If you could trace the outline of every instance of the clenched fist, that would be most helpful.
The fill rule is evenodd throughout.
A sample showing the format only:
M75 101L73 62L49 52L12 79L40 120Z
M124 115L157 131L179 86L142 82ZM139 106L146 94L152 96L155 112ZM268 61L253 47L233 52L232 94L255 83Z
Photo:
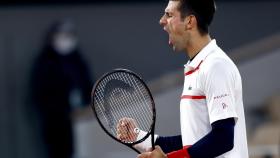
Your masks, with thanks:
M141 154L136 157L138 158L167 158L166 154L164 153L160 147L161 146L155 146L155 149L154 150L150 152L146 152Z
M139 128L138 130L137 124L135 120L131 118L127 118L125 117L121 119L120 119L117 125L117 138L122 141L125 142L133 142L137 141L137 137L139 133Z

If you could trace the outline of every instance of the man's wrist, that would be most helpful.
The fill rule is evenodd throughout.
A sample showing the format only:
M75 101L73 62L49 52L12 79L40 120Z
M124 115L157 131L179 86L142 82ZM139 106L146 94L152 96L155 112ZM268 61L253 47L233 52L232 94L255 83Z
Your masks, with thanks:
M151 134L149 137L142 142L134 145L133 147L140 151L141 153L144 152L148 152L152 147ZM147 132L139 129L137 132L138 133L137 140L137 141L143 138L147 135ZM154 143L158 137L159 136L155 134L154 137Z

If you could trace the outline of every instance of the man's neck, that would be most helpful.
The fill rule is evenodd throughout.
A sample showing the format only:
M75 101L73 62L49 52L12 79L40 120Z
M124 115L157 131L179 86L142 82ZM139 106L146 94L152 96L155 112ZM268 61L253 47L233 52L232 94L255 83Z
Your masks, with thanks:
M194 57L197 53L198 54L209 42L210 44L211 38L208 34L203 36L198 36L194 38L192 38L192 39L188 45L186 49L187 49L186 51L190 59Z

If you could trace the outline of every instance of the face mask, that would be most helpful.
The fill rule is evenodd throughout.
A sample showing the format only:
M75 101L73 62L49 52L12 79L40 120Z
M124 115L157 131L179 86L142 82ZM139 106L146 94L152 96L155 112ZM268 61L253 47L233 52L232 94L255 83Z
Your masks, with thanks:
M57 35L54 40L53 45L54 49L61 55L67 55L71 53L76 48L77 44L77 39L74 38L74 37L63 35Z

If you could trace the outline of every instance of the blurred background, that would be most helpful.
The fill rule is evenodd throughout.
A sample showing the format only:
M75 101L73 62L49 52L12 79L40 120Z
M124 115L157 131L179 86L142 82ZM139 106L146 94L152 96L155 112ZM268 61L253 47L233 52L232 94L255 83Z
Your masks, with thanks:
M53 158L57 157L90 158L102 157L107 158L119 157L126 158L136 157L136 153L124 146L117 143L106 135L99 126L89 106L91 88L94 83L103 73L119 67L130 69L140 74L148 84L153 94L156 104L157 112L156 133L163 135L171 135L180 133L179 114L179 104L183 81L183 66L189 59L182 53L174 53L168 45L168 37L158 23L168 1L152 0L123 0L119 1L99 0L43 0L39 2L34 0L1 0L0 5L0 151L0 158ZM280 35L280 0L217 0L217 12L210 30L211 35L236 63L243 79L243 92L250 157L255 158L279 158L280 146Z

